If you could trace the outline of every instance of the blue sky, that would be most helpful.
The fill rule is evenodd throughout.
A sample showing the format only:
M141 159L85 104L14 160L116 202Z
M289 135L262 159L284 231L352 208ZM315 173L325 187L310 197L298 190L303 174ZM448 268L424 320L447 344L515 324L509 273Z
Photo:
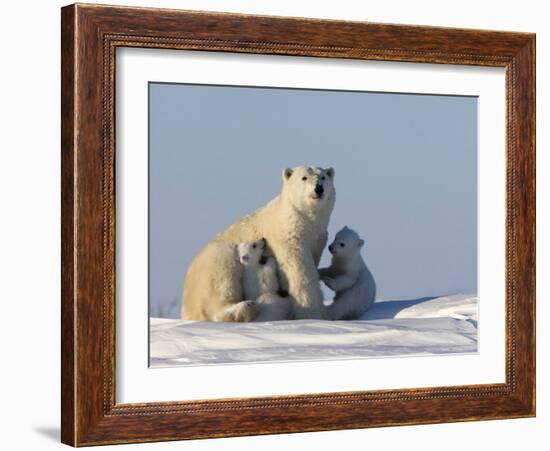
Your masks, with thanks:
M355 229L366 242L363 255L377 282L379 299L405 299L454 293L476 293L477 286L477 98L468 97L311 90L213 86L150 83L149 226L149 281L152 312L163 310L164 306L180 298L185 271L194 254L211 238L241 216L251 212L277 195L280 189L282 168L301 165L334 166L337 203L329 227L329 241L344 224ZM328 264L329 256L326 250L321 264Z

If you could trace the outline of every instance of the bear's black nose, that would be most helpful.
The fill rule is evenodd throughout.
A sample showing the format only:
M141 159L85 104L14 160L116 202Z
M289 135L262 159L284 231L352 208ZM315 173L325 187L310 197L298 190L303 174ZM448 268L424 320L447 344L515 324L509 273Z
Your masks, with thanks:
M316 185L314 190L316 194L320 195L323 194L324 190L323 186L321 185Z

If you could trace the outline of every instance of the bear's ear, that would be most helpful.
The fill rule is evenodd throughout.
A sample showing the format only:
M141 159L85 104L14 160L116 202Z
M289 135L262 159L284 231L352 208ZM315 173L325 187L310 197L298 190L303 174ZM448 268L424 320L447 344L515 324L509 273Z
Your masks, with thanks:
M284 181L288 180L291 176L293 172L293 169L289 168L285 168L283 171L283 181Z
M359 248L363 246L364 244L364 240L360 239L357 244Z
M325 170L327 176L331 178L335 177L334 176L334 169L331 167Z

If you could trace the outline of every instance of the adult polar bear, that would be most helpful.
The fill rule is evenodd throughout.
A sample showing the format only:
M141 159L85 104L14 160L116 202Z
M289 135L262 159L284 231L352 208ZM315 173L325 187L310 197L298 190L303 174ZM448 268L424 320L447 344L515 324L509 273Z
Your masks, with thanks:
M236 255L236 245L265 238L268 245L265 255L273 255L278 263L281 289L288 292L291 298L294 314L297 319L311 318L316 319L328 319L319 282L318 267L322 252L327 242L327 226L335 203L334 170L301 166L293 169L287 168L283 170L283 184L281 193L266 205L239 220L204 246L193 259L185 276L182 309L182 318L193 320L254 321L257 305L243 300L242 279L242 268Z

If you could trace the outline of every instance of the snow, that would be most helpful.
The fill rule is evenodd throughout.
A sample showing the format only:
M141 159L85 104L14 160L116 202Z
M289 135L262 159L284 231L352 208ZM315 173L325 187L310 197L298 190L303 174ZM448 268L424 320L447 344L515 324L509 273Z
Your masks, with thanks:
M302 320L255 323L229 323L150 318L150 367L158 367L231 363L240 363L358 358L373 357L476 353L477 349L477 322L478 300L476 295L459 294L447 296L409 300L380 300L358 321L334 321Z

